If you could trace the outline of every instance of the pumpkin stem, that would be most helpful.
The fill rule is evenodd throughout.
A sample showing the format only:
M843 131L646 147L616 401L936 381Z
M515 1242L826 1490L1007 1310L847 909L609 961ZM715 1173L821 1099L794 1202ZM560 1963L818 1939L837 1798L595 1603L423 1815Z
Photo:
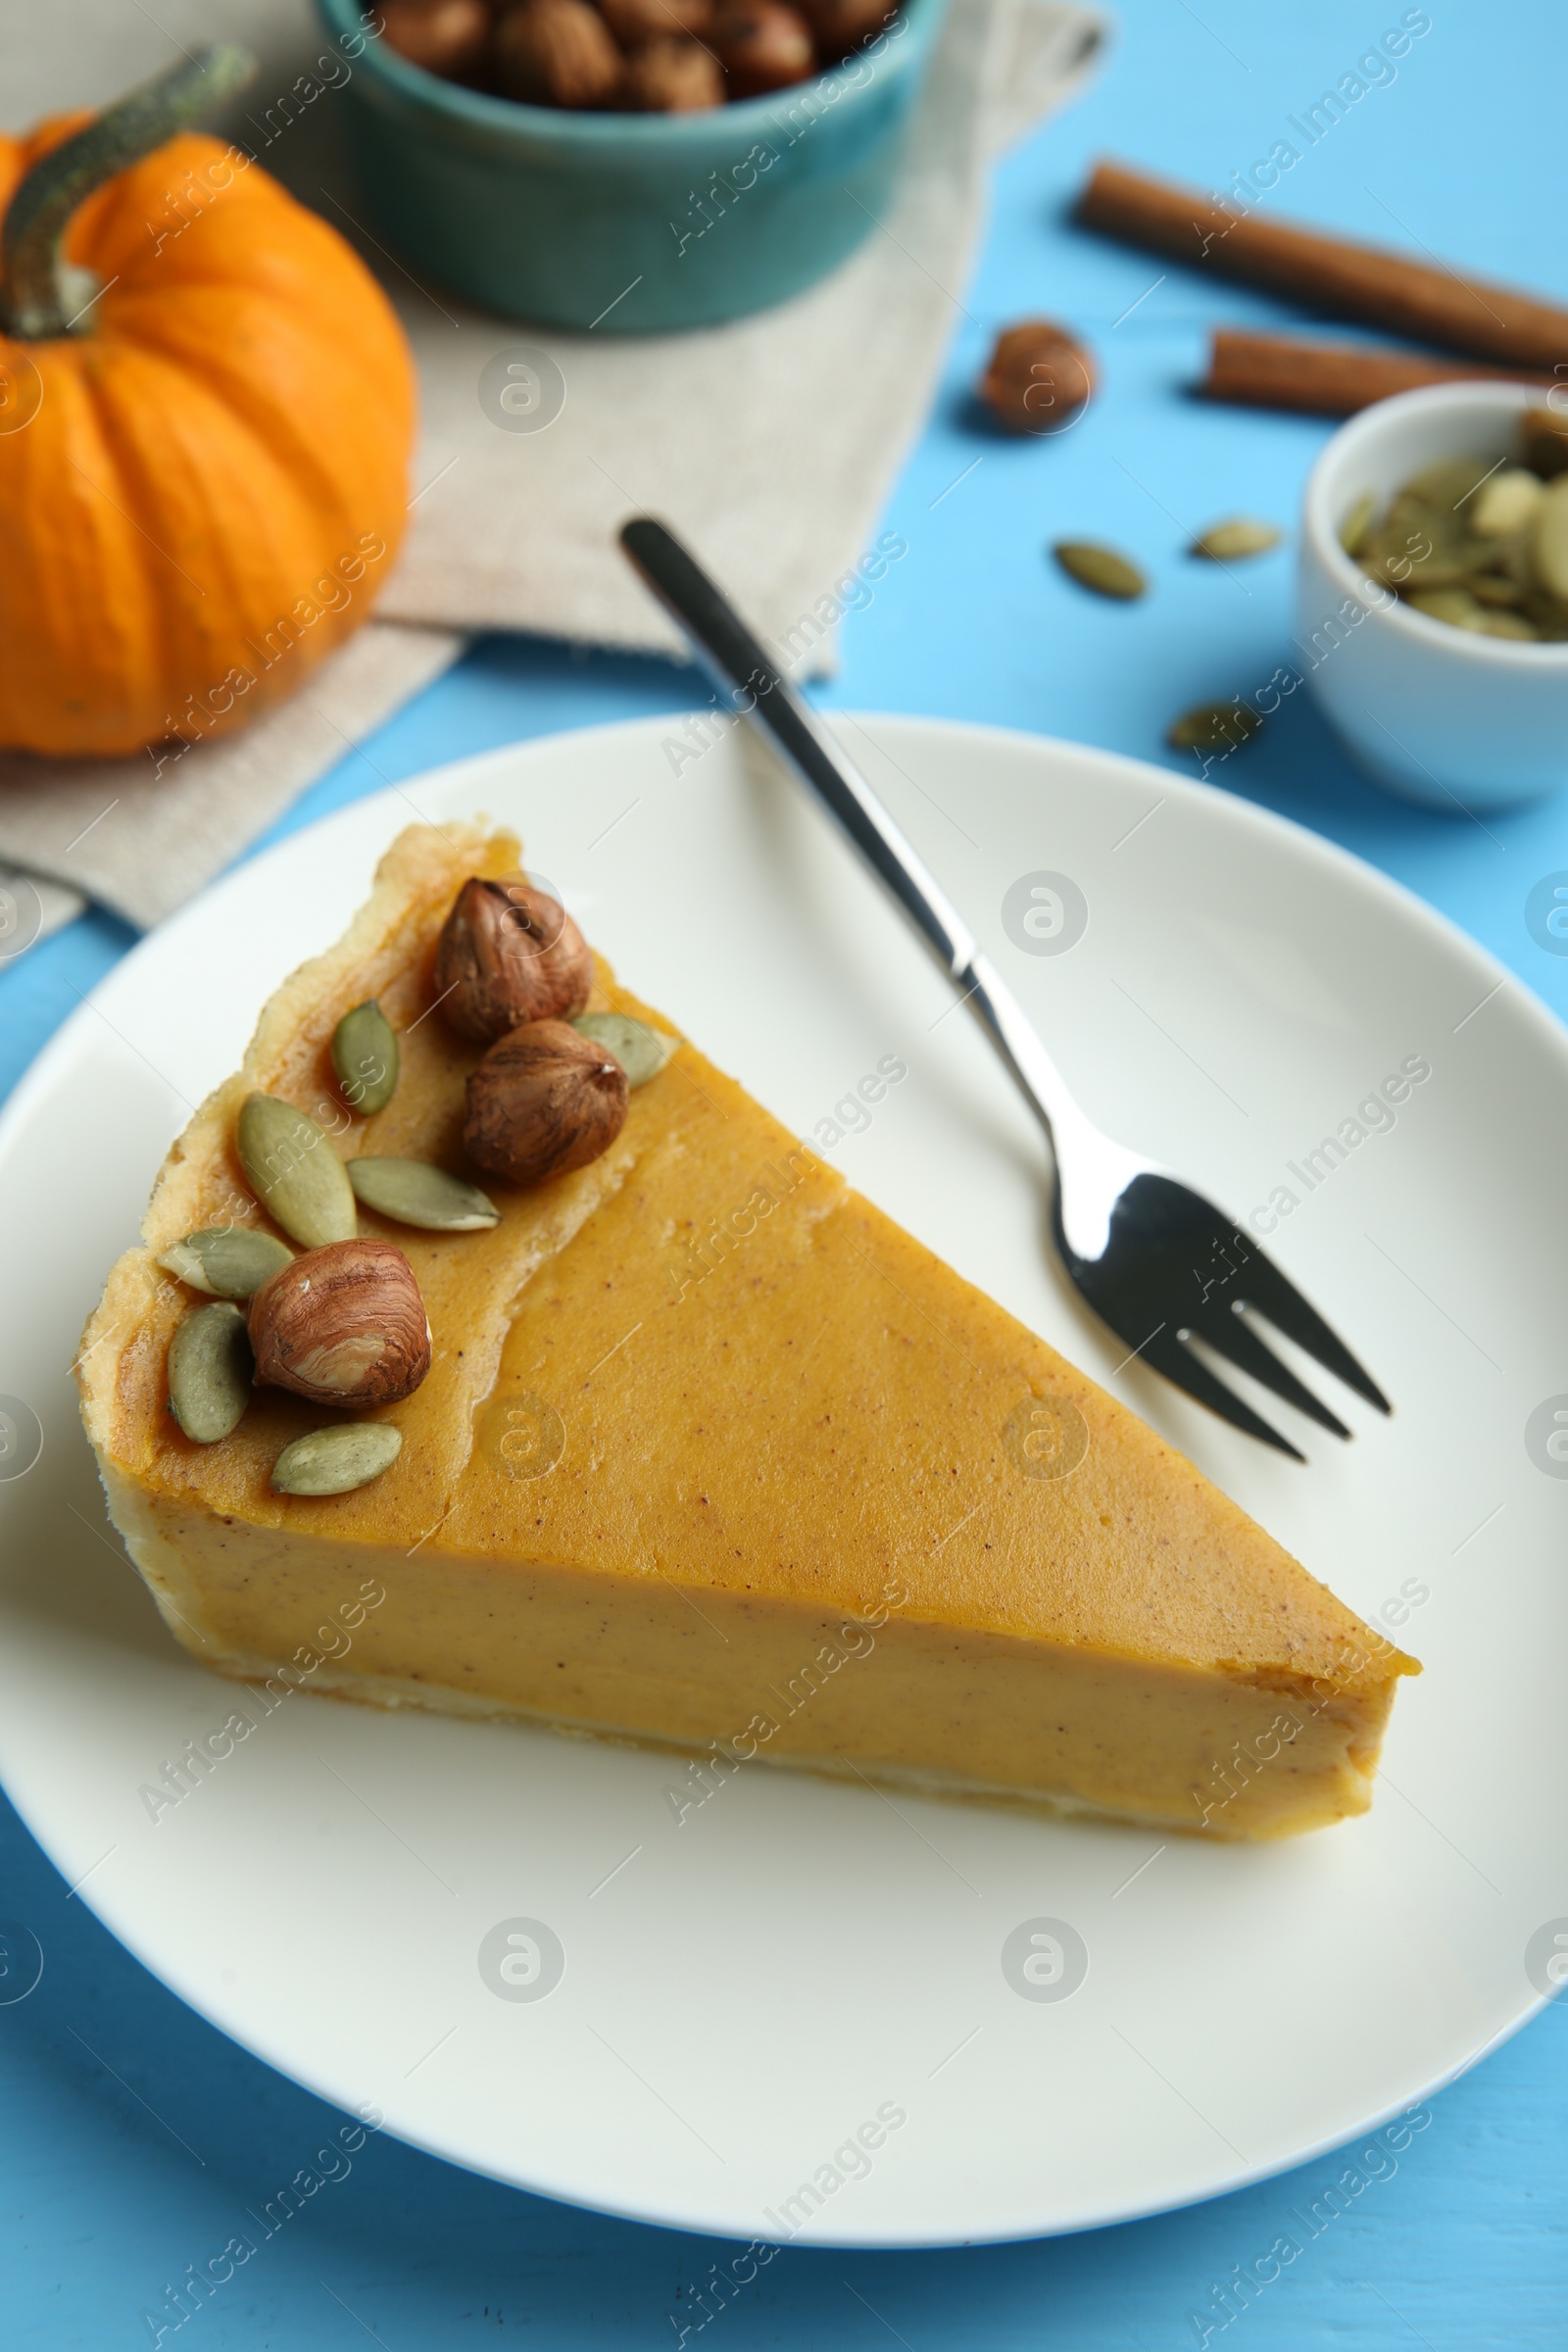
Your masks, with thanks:
M0 234L0 262L5 285L0 307L8 333L35 340L65 334L82 307L79 274L63 262L61 245L71 218L86 198L109 179L142 159L248 82L258 68L256 58L235 44L211 44L162 75L127 94L33 164L14 192Z

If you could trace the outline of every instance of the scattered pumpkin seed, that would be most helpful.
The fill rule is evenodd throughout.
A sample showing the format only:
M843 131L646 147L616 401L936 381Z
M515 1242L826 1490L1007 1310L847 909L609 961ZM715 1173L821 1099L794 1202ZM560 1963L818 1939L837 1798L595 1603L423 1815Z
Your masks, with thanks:
M1194 541L1189 553L1219 564L1262 554L1281 543L1282 533L1275 525L1250 517L1238 516L1213 525Z
M1059 566L1079 585L1101 596L1120 601L1133 601L1146 593L1148 583L1143 572L1131 562L1111 548L1093 542L1063 541L1054 543L1051 551Z
M1365 491L1357 498L1341 523L1339 534L1340 543L1347 554L1353 558L1361 553L1370 527L1377 514L1377 497L1373 491Z
M624 1067L629 1087L635 1090L658 1076L678 1048L678 1040L629 1016L614 1012L586 1012L573 1017L570 1025L612 1054Z
M351 1009L337 1024L331 1042L331 1059L345 1102L362 1116L369 1116L385 1107L395 1091L399 1074L398 1039L373 999Z
M1470 516L1471 530L1484 538L1508 537L1530 526L1544 494L1544 484L1538 475L1524 467L1509 467L1493 475L1476 497Z
M363 1156L347 1162L348 1177L357 1200L375 1212L394 1221L426 1230L460 1232L491 1229L500 1222L500 1212L481 1191L433 1165L405 1157Z
M1166 739L1173 748L1190 749L1203 753L1226 754L1243 746L1260 731L1264 723L1263 715L1250 706L1236 702L1196 706L1180 714L1170 725Z
M274 1463L270 1479L273 1491L300 1495L324 1496L347 1493L367 1485L387 1470L402 1449L402 1432L391 1422L341 1423L307 1433L284 1447Z
M306 1113L280 1100L259 1092L248 1096L238 1119L237 1148L246 1177L260 1200L284 1231L306 1248L317 1248L357 1236L355 1197L343 1165L323 1130Z
M260 1230L231 1224L193 1232L161 1253L157 1261L162 1268L198 1290L225 1300L247 1299L270 1276L291 1261L292 1254L281 1241Z
M1519 580L1510 574L1488 572L1478 572L1471 575L1468 585L1472 594L1485 606L1495 608L1514 608L1522 604L1525 591Z
M167 1360L170 1409L186 1437L208 1446L225 1439L239 1423L251 1396L254 1362L245 1319L237 1305L225 1300L193 1310L181 1322L173 1336Z

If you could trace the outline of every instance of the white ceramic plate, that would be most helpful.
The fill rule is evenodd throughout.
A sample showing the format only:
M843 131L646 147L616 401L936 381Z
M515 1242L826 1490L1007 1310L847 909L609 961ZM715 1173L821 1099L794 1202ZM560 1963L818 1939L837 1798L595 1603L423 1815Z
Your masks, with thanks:
M1284 1187L1299 1196L1270 1246L1397 1400L1389 1424L1341 1396L1350 1446L1284 1417L1312 1458L1304 1470L1254 1446L1142 1372L1080 1312L1043 1249L1043 1147L977 1032L818 814L737 735L683 761L662 719L533 744L448 769L355 807L240 869L128 957L40 1057L0 1126L0 1224L10 1255L0 1385L40 1419L42 1457L0 1487L0 1771L24 1819L117 1936L222 2031L333 2101L375 2104L408 2140L505 2180L651 2222L828 2244L930 2244L1068 2230L1207 2197L1337 2144L1415 2101L1537 2007L1525 1948L1561 1902L1566 1486L1526 1423L1566 1386L1568 1059L1562 1031L1472 945L1389 883L1305 832L1130 760L971 727L845 719L846 738L1029 1004L1092 1114L1245 1215ZM229 1715L236 1693L172 1646L105 1521L65 1369L112 1256L131 1239L157 1162L186 1108L235 1063L265 992L340 929L402 822L484 810L511 821L620 969L896 1217L1155 1422L1348 1601L1427 1662L1400 1692L1376 1807L1363 1821L1257 1849L883 1795L758 1766L676 1821L667 1755L294 1697L155 1821L138 1791ZM1001 912L1010 886L1041 870L1070 876L1088 904L1087 932L1064 954L1023 953ZM1087 1979L1065 2000L1020 1998L1002 1962L1015 1928L1065 1920L1088 1951ZM545 1923L565 1960L548 1998L497 1998L484 1939L517 1919ZM1290 1170L1410 1061L1431 1072L1311 1190ZM909 1063L865 1129L830 1147L820 1122L888 1053Z

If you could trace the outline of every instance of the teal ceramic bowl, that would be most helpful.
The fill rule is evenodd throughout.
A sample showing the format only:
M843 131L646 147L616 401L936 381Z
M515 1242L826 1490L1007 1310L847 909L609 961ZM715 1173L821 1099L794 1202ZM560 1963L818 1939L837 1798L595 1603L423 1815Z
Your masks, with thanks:
M812 80L765 97L688 115L581 114L518 104L444 81L408 63L376 37L366 41L361 0L316 0L321 19L352 69L341 88L361 181L381 232L411 266L484 308L511 318L624 335L710 325L783 301L828 273L863 240L886 208L900 166L909 116L924 79L946 0L907 0L895 24L864 51Z

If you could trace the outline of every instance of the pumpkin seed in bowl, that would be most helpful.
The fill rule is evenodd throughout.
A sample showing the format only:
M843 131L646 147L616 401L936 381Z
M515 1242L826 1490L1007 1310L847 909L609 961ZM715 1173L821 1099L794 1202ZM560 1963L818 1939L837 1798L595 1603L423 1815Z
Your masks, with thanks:
M1546 411L1529 411L1521 417L1518 459L1488 466L1483 459L1462 454L1435 462L1417 471L1397 490L1381 514L1375 494L1362 493L1340 525L1340 543L1364 571L1428 618L1477 634L1528 643L1568 641L1568 474L1562 422Z

